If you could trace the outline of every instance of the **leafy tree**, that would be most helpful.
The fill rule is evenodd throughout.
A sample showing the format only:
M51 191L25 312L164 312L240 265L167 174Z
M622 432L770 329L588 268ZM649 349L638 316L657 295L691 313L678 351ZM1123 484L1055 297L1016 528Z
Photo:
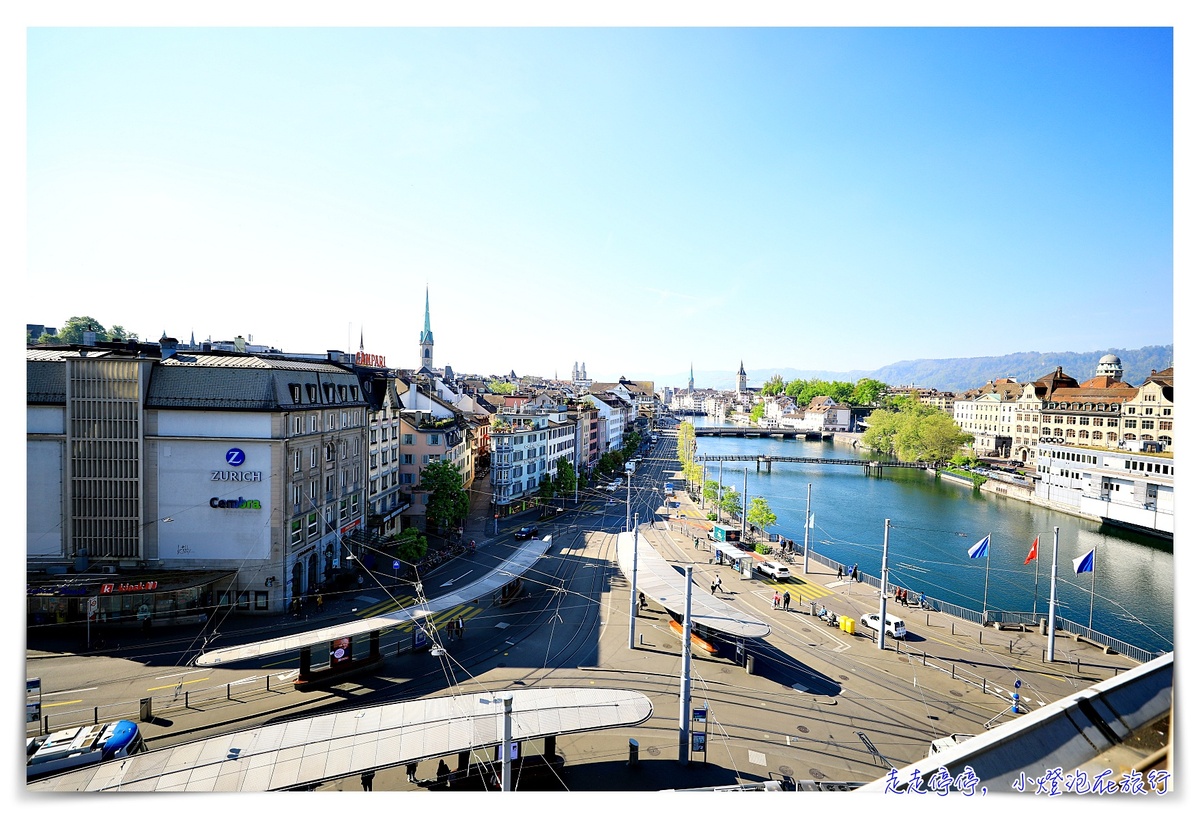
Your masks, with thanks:
M553 496L566 496L571 494L575 491L578 478L574 467L566 457L560 457L556 463L557 470L554 481L553 490Z
M415 563L426 555L428 548L428 543L426 538L417 528L410 527L391 537L395 544L395 555L399 560L409 563Z
M742 508L741 494L732 487L724 487L720 503L720 510L732 517L740 515Z
M488 383L488 390L490 394L510 395L515 393L515 385L509 382L497 380L493 380Z
M625 439L622 449L623 456L627 459L633 455L641 444L642 438L640 433L635 429L626 432Z
M751 499L750 505L747 511L747 522L761 530L765 533L769 527L774 525L777 521L777 517L772 511L769 505L765 499L761 497L755 497Z
M974 436L962 431L947 413L912 400L901 401L901 410L877 409L867 419L869 428L863 437L863 443L873 449L895 455L898 459L909 462L920 461L944 462L957 454L962 446L972 441Z
M888 389L887 384L878 380L867 378L862 378L854 386L851 402L857 405L876 405Z
M59 337L63 343L78 344L83 343L85 332L91 331L96 333L97 340L109 340L109 334L105 327L93 318L86 316L74 316L66 322L59 332Z
M765 382L760 391L763 396L773 396L783 394L785 384L780 374L775 374Z
M717 480L708 480L704 482L703 493L704 500L715 502L718 498L720 486Z
M752 423L757 423L765 414L765 403L755 403L750 412L749 418Z
M463 479L456 466L449 460L440 460L429 464L420 471L420 491L428 493L428 499L426 505L426 517L440 527L447 527L464 519L469 513L469 497L463 486Z
M110 340L115 341L139 341L137 333L129 333L121 325L113 325L109 332Z

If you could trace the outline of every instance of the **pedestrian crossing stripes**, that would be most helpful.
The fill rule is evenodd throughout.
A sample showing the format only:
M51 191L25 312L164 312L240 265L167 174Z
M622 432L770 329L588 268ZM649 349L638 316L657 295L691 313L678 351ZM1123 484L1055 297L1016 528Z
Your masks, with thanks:
M764 581L764 585L781 592L790 591L794 598L798 596L806 601L830 595L836 594L837 592L822 585L794 578L788 581ZM793 606L796 600L793 599Z
M460 605L426 620L440 630L447 623L459 617L463 619L465 623L482 612L482 608L469 605ZM401 597L394 601L390 600L359 613L359 618L368 618L381 615L407 607L415 603L416 599L412 597ZM405 633L413 631L413 624L410 620L397 626L395 630Z

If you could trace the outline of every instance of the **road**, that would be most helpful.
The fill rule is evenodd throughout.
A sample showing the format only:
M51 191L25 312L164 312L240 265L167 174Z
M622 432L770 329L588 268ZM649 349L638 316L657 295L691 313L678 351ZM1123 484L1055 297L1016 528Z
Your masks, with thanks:
M528 595L501 609L482 599L469 613L464 639L445 642L445 656L410 652L404 631L384 636L382 653L389 657L379 672L320 691L296 692L287 682L297 657L278 656L257 665L196 669L185 664L197 649L193 637L157 640L120 651L118 656L30 655L26 668L43 679L47 712L99 708L102 720L113 707L153 695L156 720L143 726L151 748L314 712L425 696L537 686L610 686L637 690L651 697L656 713L638 731L643 761L636 769L625 766L628 736L605 732L563 737L557 747L568 763L554 788L577 790L640 790L764 780L869 781L924 756L930 740L949 733L979 733L990 720L1003 718L1012 681L1022 679L1026 707L1036 707L1133 666L1132 661L1075 643L1062 651L1080 663L1041 663L1039 635L993 632L926 612L905 612L913 639L880 651L871 636L828 627L805 613L812 598L854 617L879 605L873 591L814 568L785 582L745 577L709 562L712 552L697 548L663 506L663 483L670 478L681 488L673 434L661 434L659 444L642 459L627 495L645 541L679 569L692 564L699 589L720 574L730 602L772 624L772 635L746 647L755 660L753 675L726 655L693 657L693 705L709 709L707 754L679 766L681 644L666 612L652 607L638 615L636 648L628 649L629 585L615 568L615 536L626 524L626 491L581 490L578 503L539 529L555 536L552 550L525 576ZM445 583L470 581L506 555L516 528L532 520L511 517L498 535L478 539L477 553L451 560L422 579L430 597ZM377 614L381 607L404 605L399 589L382 586L331 600L323 619ZM401 771L380 770L375 789L413 789ZM792 612L775 611L770 602L777 588L792 591ZM325 782L320 789L358 789L358 779ZM212 689L249 679L227 699ZM701 514L686 499L681 511L695 520ZM301 628L307 623L285 621L272 627ZM247 641L263 637L253 630L236 636ZM268 692L262 675L273 674Z

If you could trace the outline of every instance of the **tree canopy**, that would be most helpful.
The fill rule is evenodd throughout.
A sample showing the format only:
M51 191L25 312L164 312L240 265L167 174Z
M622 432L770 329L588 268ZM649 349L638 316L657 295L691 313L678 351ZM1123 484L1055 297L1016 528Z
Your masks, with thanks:
M963 432L948 414L933 407L911 400L902 403L899 410L877 409L866 419L869 427L863 438L863 443L873 449L891 454L903 461L913 462L920 461L945 462L958 453L962 446L973 441L973 435Z
M764 497L755 497L751 499L750 505L747 511L747 522L753 525L761 530L765 533L768 528L777 522L777 515L774 514Z
M507 395L515 394L515 385L509 382L497 380L493 380L488 383L488 390L490 394Z
M420 490L429 494L426 504L426 518L441 527L453 525L466 518L469 513L469 497L463 486L463 479L456 466L449 460L440 460L429 464L420 471Z
M783 394L785 387L785 383L780 374L775 374L764 383L760 390L760 394L764 396L773 396Z
M425 556L428 548L427 538L416 528L410 526L391 538L396 543L394 547L395 556L402 561L409 563L415 563Z

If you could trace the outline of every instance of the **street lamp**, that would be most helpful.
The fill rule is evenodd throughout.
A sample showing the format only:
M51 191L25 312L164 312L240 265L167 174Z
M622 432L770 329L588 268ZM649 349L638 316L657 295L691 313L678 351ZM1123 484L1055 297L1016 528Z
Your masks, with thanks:
M630 515L631 507L630 503L631 497L631 487L633 470L627 466L625 471L627 488L627 510L625 531L631 531Z

